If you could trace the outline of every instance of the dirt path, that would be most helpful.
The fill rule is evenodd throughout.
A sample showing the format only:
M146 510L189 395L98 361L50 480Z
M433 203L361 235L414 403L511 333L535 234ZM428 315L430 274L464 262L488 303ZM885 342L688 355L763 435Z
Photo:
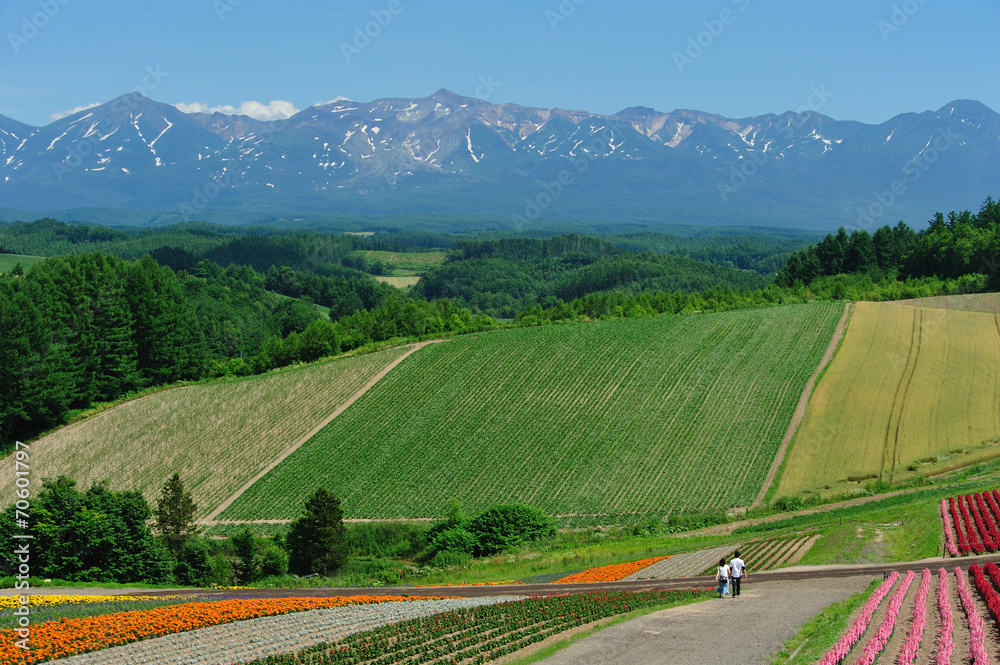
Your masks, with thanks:
M763 485L752 507L757 507L762 505L766 494L773 482L786 454L791 441L804 416L809 400L819 376L831 360L844 334L851 313L851 303L846 303L843 314L836 327L832 338L818 366L805 386L794 414Z
M716 599L641 616L582 639L541 662L551 665L632 665L639 663L650 665L689 665L693 663L717 663L757 665L764 663L810 618L825 607L864 589L871 580L870 576L788 582L747 582L738 599Z
M215 523L215 519L243 493L342 413L409 356L425 346L446 340L429 340L414 344L410 349L385 367L374 376L345 402L334 410L330 415L319 423L309 432L297 440L261 471L221 504L200 523L210 525Z

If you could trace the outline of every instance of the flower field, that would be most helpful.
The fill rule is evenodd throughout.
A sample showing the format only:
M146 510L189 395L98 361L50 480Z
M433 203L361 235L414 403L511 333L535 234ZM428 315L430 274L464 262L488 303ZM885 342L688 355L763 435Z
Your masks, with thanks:
M942 499L941 508L942 526L946 551L952 556L958 556L1000 551L1000 491L996 489L975 494L963 495Z
M557 580L553 583L581 583L614 582L625 578L657 562L672 557L662 556L642 560L592 568Z
M304 495L319 485L339 488L346 517L381 518L438 516L450 497L458 497L472 514L500 502L526 502L554 515L693 511L753 503L760 490L804 388L829 343L844 306L836 303L814 303L754 310L631 319L508 330L466 336L424 348L408 358L341 415L241 495L218 517L223 520L292 519L300 512Z
M895 572L874 591L850 627L820 661L820 665L838 665L843 662L861 665L890 662L902 665L924 662L946 665L950 664L954 655L961 656L961 662L982 665L989 663L989 653L997 651L996 631L1000 623L1000 567L990 561L985 567L975 564L970 567L971 587L964 570L957 567L950 573L944 567L938 570L935 602L930 599L933 575L929 569L923 569L915 594L910 590L917 576L912 570L902 576ZM984 603L989 613L984 617L979 610ZM957 644L963 644L962 653L956 653ZM959 599L956 605L952 600L952 593Z
M316 609L349 605L417 600L406 597L392 596L354 596L320 598L306 597L270 599L242 599L178 604L146 610L130 611L76 619L63 619L31 624L30 650L26 652L14 645L18 637L13 629L0 629L0 665L31 664L124 644L140 640L253 618L279 615Z
M351 664L387 665L404 661L413 664L435 662L479 664L496 659L574 627L635 610L708 598L712 593L702 590L669 590L608 594L594 593L532 598L435 615L356 634L330 644L320 644L293 654L274 656L252 661L253 665L314 665Z

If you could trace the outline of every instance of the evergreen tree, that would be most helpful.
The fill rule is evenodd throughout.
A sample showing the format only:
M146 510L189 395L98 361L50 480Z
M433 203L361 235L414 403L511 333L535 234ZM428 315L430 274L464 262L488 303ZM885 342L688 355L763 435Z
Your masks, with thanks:
M186 541L197 532L194 517L196 513L196 506L190 494L186 491L177 472L164 484L155 512L155 521L157 529L175 555L179 555Z
M290 555L289 569L298 574L308 574L316 572L326 575L333 573L346 562L348 554L346 539L346 531L342 521L343 515L339 500L325 488L319 488L307 498L303 515L292 523L286 540Z

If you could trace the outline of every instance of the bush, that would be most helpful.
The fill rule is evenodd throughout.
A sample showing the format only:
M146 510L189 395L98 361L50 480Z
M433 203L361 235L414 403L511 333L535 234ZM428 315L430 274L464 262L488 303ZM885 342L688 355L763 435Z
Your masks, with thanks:
M178 563L174 570L174 575L178 584L191 586L206 587L212 582L212 567L209 555L209 549L206 543L199 539L191 539L184 544L178 557Z
M804 505L801 497L794 496L796 497L780 497L773 502L773 506L777 511L789 512L803 509Z
M425 548L428 542L428 527L422 523L397 521L399 522L366 522L347 525L346 536L347 547L352 556L367 556L412 557Z
M285 551L273 544L269 544L262 555L260 561L260 572L262 577L279 577L287 574L289 566L289 557Z
M478 541L475 553L478 556L488 556L541 537L556 535L556 524L554 520L539 509L521 504L505 504L490 508L476 517L468 524L467 529Z
M470 556L476 553L479 548L479 542L477 538L465 528L461 526L455 526L438 534L431 543L430 551L435 553L444 552L456 552L466 554Z

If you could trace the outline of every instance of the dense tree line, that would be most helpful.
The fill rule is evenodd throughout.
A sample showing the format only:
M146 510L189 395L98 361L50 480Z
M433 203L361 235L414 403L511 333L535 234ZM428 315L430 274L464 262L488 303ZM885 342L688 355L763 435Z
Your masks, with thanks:
M615 290L635 293L660 290L692 292L720 286L741 290L764 288L771 279L756 273L708 264L687 258L646 252L635 253L617 248L603 239L574 235L564 235L548 239L512 238L484 241L456 241L453 252L441 266L428 272L414 289L427 298L452 298L473 310L495 317L513 317L516 313L537 305L545 308L553 306L559 299L570 300L589 293Z
M818 278L844 274L867 273L876 281L885 276L897 276L901 279L922 278L958 279L963 276L977 274L987 276L989 289L1000 287L997 275L1000 268L1000 204L988 197L978 213L964 212L937 213L925 229L916 232L904 223L879 228L872 235L862 228L849 233L841 227L836 234L829 234L819 243L792 254L776 278L778 285L809 284Z

